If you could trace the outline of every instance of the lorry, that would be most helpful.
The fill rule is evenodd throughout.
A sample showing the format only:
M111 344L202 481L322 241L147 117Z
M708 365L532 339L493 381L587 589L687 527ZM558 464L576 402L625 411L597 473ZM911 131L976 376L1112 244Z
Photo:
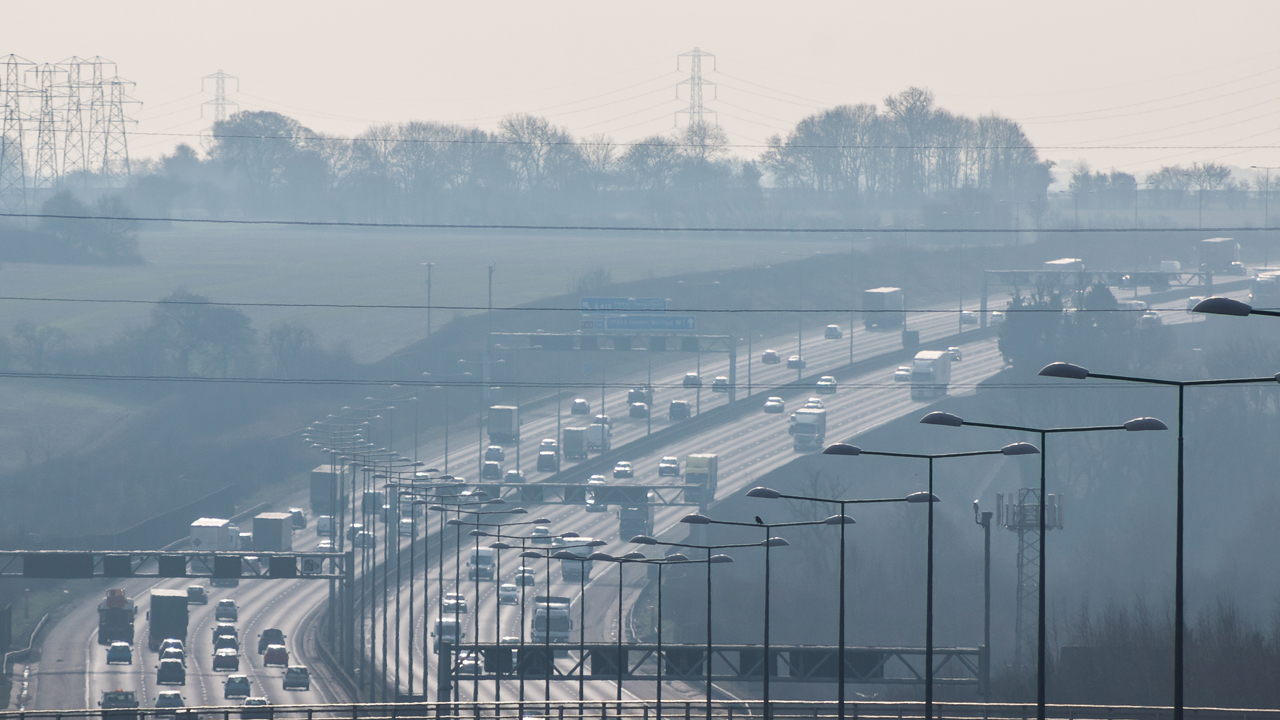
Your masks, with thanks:
M491 442L499 444L509 444L518 442L519 434L519 409L515 406L507 406L497 405L489 408L488 421L488 435Z
M259 514L253 518L253 530L252 534L253 550L260 552L286 552L292 550L293 519L289 512L268 512Z
M312 470L310 476L310 507L314 515L334 515L336 510L334 506L335 500L340 504L342 500L342 490L337 478L338 468L330 464L323 464Z
M950 379L952 354L947 351L921 351L916 354L911 366L911 399L916 400L945 396Z
M462 631L460 621L456 619L438 619L435 624L435 628L431 633L433 640L433 652L438 654L440 650L440 645L442 641L447 642L456 647L465 636L465 632Z
M494 580L494 550L490 548L472 548L467 565L468 580Z
M821 450L825 439L826 423L826 410L822 408L812 408L806 407L798 410L791 415L788 432L793 436L793 450L801 452L808 452Z
M238 538L231 535L232 526L229 520L217 518L200 518L190 524L189 544L192 549L204 552L218 552L233 551L237 549Z
M703 454L686 455L684 482L686 486L685 499L690 502L705 505L714 499L718 481L718 454Z
M1200 242L1199 248L1200 266L1202 271L1227 274L1244 275L1246 271L1240 260L1240 252L1239 243L1232 238L1207 238Z
M592 538L580 536L565 540L559 551L566 551L582 559L571 559L565 558L560 560L562 577L566 582L571 581L575 582L590 580L593 561L584 560L596 550L590 545L596 541ZM558 539L555 544L561 544Z
M588 427L568 427L563 429L561 446L565 460L585 460L588 456Z
M647 504L639 506L619 506L619 538L624 541L639 535L652 536L654 523L652 505Z
M862 309L864 313L864 325L866 329L879 328L899 328L903 326L905 321L905 307L903 295L901 288L893 287L881 287L864 290L862 301Z
M134 623L136 615L136 607L132 599L128 598L123 589L113 588L107 590L104 600L98 606L99 625L97 642L101 645L109 645L113 642L122 641L132 644L134 640Z
M1252 281L1249 298L1249 304L1254 307L1271 309L1280 308L1280 271L1260 272Z
M608 425L600 423L594 423L587 428L587 447L588 451L608 452L611 447L611 430Z
M147 613L148 627L148 646L152 652L158 651L161 641L174 637L186 643L188 619L188 606L186 590L152 589L150 593L150 605Z
M536 596L533 617L531 621L531 643L564 643L569 642L572 623L570 612L570 599L562 596Z
M365 515L375 515L380 512L383 505L385 504L384 495L382 491L364 491L362 498L362 513Z

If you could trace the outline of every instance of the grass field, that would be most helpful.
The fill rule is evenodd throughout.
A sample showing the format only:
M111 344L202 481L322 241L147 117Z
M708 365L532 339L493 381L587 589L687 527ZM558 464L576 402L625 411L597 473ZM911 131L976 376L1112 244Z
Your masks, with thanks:
M600 269L609 271L614 282L791 260L829 249L847 251L847 240L795 237L731 237L660 234L428 232L400 230L336 231L325 229L186 227L142 233L138 241L147 265L116 267L9 264L0 269L5 296L19 296L156 300L180 286L218 301L305 303L426 304L426 262L433 262L433 300L436 305L485 306L488 264L495 262L493 303L499 308L569 291L584 274ZM375 360L425 335L424 311L367 309L274 308L246 310L260 331L283 319L308 323L325 343L348 343L359 361ZM61 327L75 344L90 344L111 339L130 324L145 324L150 306L0 301L0 334L22 320ZM433 325L438 328L454 316L453 310L433 313Z

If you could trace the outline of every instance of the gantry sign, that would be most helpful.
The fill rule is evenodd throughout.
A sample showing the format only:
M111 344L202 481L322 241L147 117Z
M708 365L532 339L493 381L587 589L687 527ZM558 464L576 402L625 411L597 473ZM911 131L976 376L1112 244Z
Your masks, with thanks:
M300 579L331 580L349 580L354 570L353 554L328 552L210 552L180 551L91 552L45 550L41 551L0 551L0 578L11 577L73 579L108 578Z
M563 505L584 505L589 504L639 507L647 505L668 506L700 505L705 484L627 485L594 485L579 483L561 483L538 482L534 483L481 483L467 484L471 488L484 492L487 499L499 498L511 502ZM388 487L403 493L428 495L443 502L466 496L456 495L443 496L436 493L436 486L424 483L387 483Z

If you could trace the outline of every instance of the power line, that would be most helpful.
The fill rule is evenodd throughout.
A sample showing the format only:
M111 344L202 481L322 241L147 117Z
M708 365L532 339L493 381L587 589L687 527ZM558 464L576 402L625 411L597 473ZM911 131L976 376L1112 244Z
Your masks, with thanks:
M1149 227L1038 228L1034 229L994 228L946 228L942 229L887 227L792 228L784 227L710 227L507 224L486 223L398 223L363 221L332 221L268 220L109 216L0 212L0 217L100 221L149 222L226 225L381 228L394 229L495 230L688 233L763 234L767 233L796 234L1023 234L1029 233L1048 234L1175 233L1253 233L1278 231L1280 226Z
M102 304L124 304L272 308L351 309L439 310L470 311L486 311L490 309L487 305L445 305L330 303L249 302L221 301L116 299L16 296L0 296L0 301ZM904 313L918 315L955 315L964 311L953 309L865 310L845 307L831 308L740 308L734 309L714 308L678 307L665 309L636 309L617 314L632 314L680 312L692 312L712 314L832 314L836 313L881 314ZM582 307L543 307L513 306L509 307L493 307L494 312L583 312ZM1076 313L1142 313L1148 310L1114 309L1077 309ZM1037 313L1060 314L1063 310L1053 309L1029 308L1009 311L1013 313Z

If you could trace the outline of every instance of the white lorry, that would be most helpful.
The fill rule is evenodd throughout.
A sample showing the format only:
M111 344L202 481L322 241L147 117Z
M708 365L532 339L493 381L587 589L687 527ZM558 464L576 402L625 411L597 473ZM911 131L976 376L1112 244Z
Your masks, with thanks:
M237 550L238 538L233 536L231 532L232 527L229 520L218 518L200 518L190 524L189 546L194 550L202 552L223 552Z
M913 400L929 399L946 395L951 373L952 354L948 351L921 351L916 354L911 366L911 396Z
M590 425L587 429L587 445L588 451L608 452L611 447L611 434L610 427L605 424L597 423Z
M789 428L789 432L793 437L793 450L801 452L821 451L824 442L826 429L826 409L803 408L792 414Z
M514 406L490 406L488 417L488 435L491 442L498 444L509 444L518 442L519 434L519 408Z
M531 621L531 643L568 643L573 623L570 616L570 599L566 597L552 596L536 596L533 617Z

